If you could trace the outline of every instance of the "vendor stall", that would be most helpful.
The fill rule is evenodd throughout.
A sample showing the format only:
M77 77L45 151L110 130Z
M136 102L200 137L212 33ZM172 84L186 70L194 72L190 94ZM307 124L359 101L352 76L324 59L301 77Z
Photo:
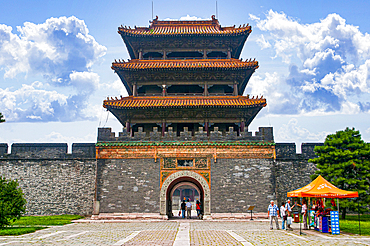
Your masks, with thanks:
M326 180L320 175L313 181L309 184L301 188L287 193L287 197L295 197L304 198L302 197L311 198L351 198L358 197L358 192L341 190ZM339 202L338 205L338 211L328 211L324 209L325 204L321 202L321 206L320 210L315 212L314 225L316 230L323 232L330 232L333 234L339 234ZM313 214L309 210L308 214Z

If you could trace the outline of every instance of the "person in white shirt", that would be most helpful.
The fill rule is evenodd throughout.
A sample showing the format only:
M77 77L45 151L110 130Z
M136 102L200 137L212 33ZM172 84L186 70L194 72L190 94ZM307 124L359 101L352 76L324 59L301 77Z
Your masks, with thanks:
M283 201L280 208L280 214L282 221L282 229L285 230L285 224L287 219L287 215L286 210L287 210Z
M279 209L277 205L275 205L273 200L271 200L270 203L271 203L268 208L268 216L270 219L270 228L272 231L273 227L273 220L275 220L276 225L276 229L279 230L278 219L279 213Z
M307 200L303 199L301 209L301 211L303 219L303 223L304 225L303 230L307 230L308 229L307 224L307 206L306 201Z
M190 199L188 199L186 205L187 215L187 219L191 219L191 211L192 205L190 201Z

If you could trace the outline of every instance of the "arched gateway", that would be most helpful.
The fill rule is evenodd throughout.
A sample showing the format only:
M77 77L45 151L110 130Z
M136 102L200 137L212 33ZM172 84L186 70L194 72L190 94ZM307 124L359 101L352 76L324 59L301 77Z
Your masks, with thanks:
M162 185L160 192L160 215L168 215L172 212L171 203L171 196L174 190L178 187L183 184L190 184L194 186L200 194L200 199L203 205L203 211L204 215L210 215L210 188L207 182L204 177L197 173L192 171L179 171L172 174L166 178Z

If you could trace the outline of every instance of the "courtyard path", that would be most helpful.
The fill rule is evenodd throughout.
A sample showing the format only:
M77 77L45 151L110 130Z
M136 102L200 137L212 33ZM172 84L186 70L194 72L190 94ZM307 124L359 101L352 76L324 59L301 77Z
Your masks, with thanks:
M152 221L133 221L122 223L112 223L112 221L104 221L107 223L76 223L68 225L52 227L30 234L19 236L0 237L0 246L5 245L13 246L34 245L122 245L148 245L152 246L157 245L191 246L212 245L297 245L310 245L314 246L323 245L370 245L370 237L362 237L358 236L322 234L312 231L304 231L308 234L299 236L299 224L294 224L294 231L273 230L269 230L269 222L265 221L209 221L189 220Z

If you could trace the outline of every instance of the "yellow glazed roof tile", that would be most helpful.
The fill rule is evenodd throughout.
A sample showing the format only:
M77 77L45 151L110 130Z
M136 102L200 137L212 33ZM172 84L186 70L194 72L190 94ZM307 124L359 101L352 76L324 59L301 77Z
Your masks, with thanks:
M192 107L237 107L266 106L266 101L263 97L259 98L250 98L247 96L239 96L217 97L218 96L210 97L167 97L136 97L130 96L119 99L109 99L105 100L103 106L106 108L110 107L122 109L149 108L160 108L181 107L185 108Z
M176 59L158 60L138 60L136 59L128 61L118 62L116 61L112 63L112 69L135 70L161 69L169 69L173 68L180 69L202 69L207 68L240 69L246 69L251 68L258 69L258 61L252 60L242 61L238 59L230 58L232 59L208 59L180 60Z
M150 27L134 27L134 28L123 26L119 27L119 33L123 35L140 36L152 36L175 35L233 35L248 34L251 32L251 28L248 24L243 26L235 27L236 26L228 27L221 27L221 26L216 18L213 15L211 20L185 21L159 21L158 17L152 21Z

